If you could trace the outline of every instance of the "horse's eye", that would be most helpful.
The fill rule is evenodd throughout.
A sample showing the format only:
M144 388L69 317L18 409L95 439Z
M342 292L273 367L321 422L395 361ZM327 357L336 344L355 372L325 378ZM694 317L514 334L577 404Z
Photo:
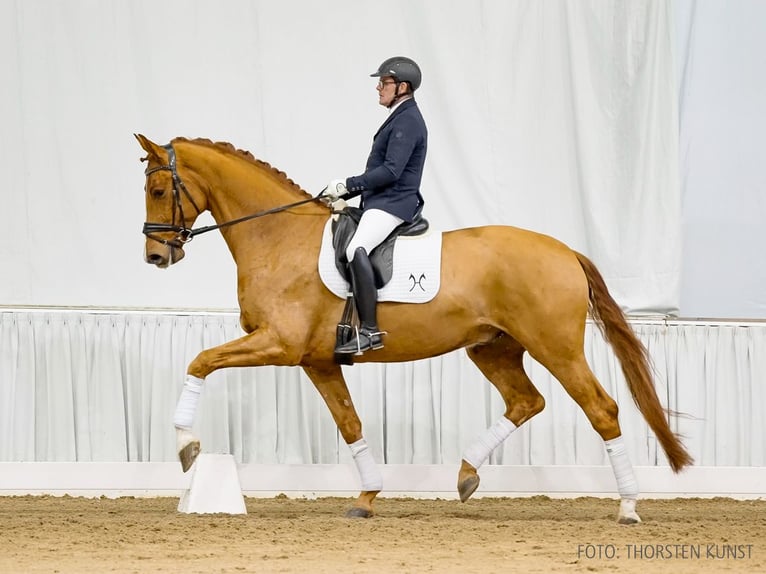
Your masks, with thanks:
M153 198L158 199L162 198L165 194L165 189L163 188L155 188L151 190L151 194Z

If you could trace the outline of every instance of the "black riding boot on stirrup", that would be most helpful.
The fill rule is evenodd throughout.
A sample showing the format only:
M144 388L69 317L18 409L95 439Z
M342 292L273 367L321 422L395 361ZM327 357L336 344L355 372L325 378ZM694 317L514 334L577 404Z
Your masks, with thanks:
M349 266L351 277L351 284L356 307L360 320L360 327L348 342L337 346L335 350L335 354L360 354L368 350L383 348L382 335L377 325L376 311L377 301L377 290L375 285L374 272L366 251L363 247L358 247L354 253L354 257Z

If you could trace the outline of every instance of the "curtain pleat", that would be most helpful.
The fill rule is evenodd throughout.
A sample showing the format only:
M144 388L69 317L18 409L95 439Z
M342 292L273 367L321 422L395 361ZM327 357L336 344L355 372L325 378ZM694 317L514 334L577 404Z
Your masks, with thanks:
M9 310L0 311L0 461L175 461L176 457L172 418L188 365L200 351L242 336L236 313L99 312L88 310ZM658 398L670 412L670 426L679 433L698 464L716 466L762 466L766 461L765 430L766 406L765 373L766 323L732 323L632 320L632 326L651 354ZM376 461L398 464L459 464L464 448L504 413L504 401L461 350L436 358L409 363L367 364L344 368L348 386ZM346 463L352 460L327 408L302 369L295 367L224 368L206 378L195 426L206 452L230 453L244 463ZM602 442L584 413L551 374L535 361L525 356L526 371L547 402L545 410L520 428L491 456L490 464L523 465L608 465ZM585 356L600 384L617 401L623 435L634 465L667 465L665 456L643 418L634 405L616 357L592 323L586 329Z

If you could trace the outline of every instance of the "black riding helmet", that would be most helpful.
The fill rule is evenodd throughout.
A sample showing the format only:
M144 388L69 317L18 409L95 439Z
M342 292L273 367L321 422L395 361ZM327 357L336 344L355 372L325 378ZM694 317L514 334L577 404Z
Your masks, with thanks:
M407 82L410 86L413 92L419 88L422 76L420 68L412 59L401 56L397 56L388 59L383 62L375 73L371 74L371 77L381 77L388 76L392 77L399 82Z

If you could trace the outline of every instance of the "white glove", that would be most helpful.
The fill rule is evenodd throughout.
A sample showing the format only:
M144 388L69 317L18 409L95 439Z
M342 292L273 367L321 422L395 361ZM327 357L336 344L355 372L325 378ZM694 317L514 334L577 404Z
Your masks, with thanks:
M334 202L347 194L347 190L345 184L345 180L335 179L330 182L324 192L324 197L330 202Z

